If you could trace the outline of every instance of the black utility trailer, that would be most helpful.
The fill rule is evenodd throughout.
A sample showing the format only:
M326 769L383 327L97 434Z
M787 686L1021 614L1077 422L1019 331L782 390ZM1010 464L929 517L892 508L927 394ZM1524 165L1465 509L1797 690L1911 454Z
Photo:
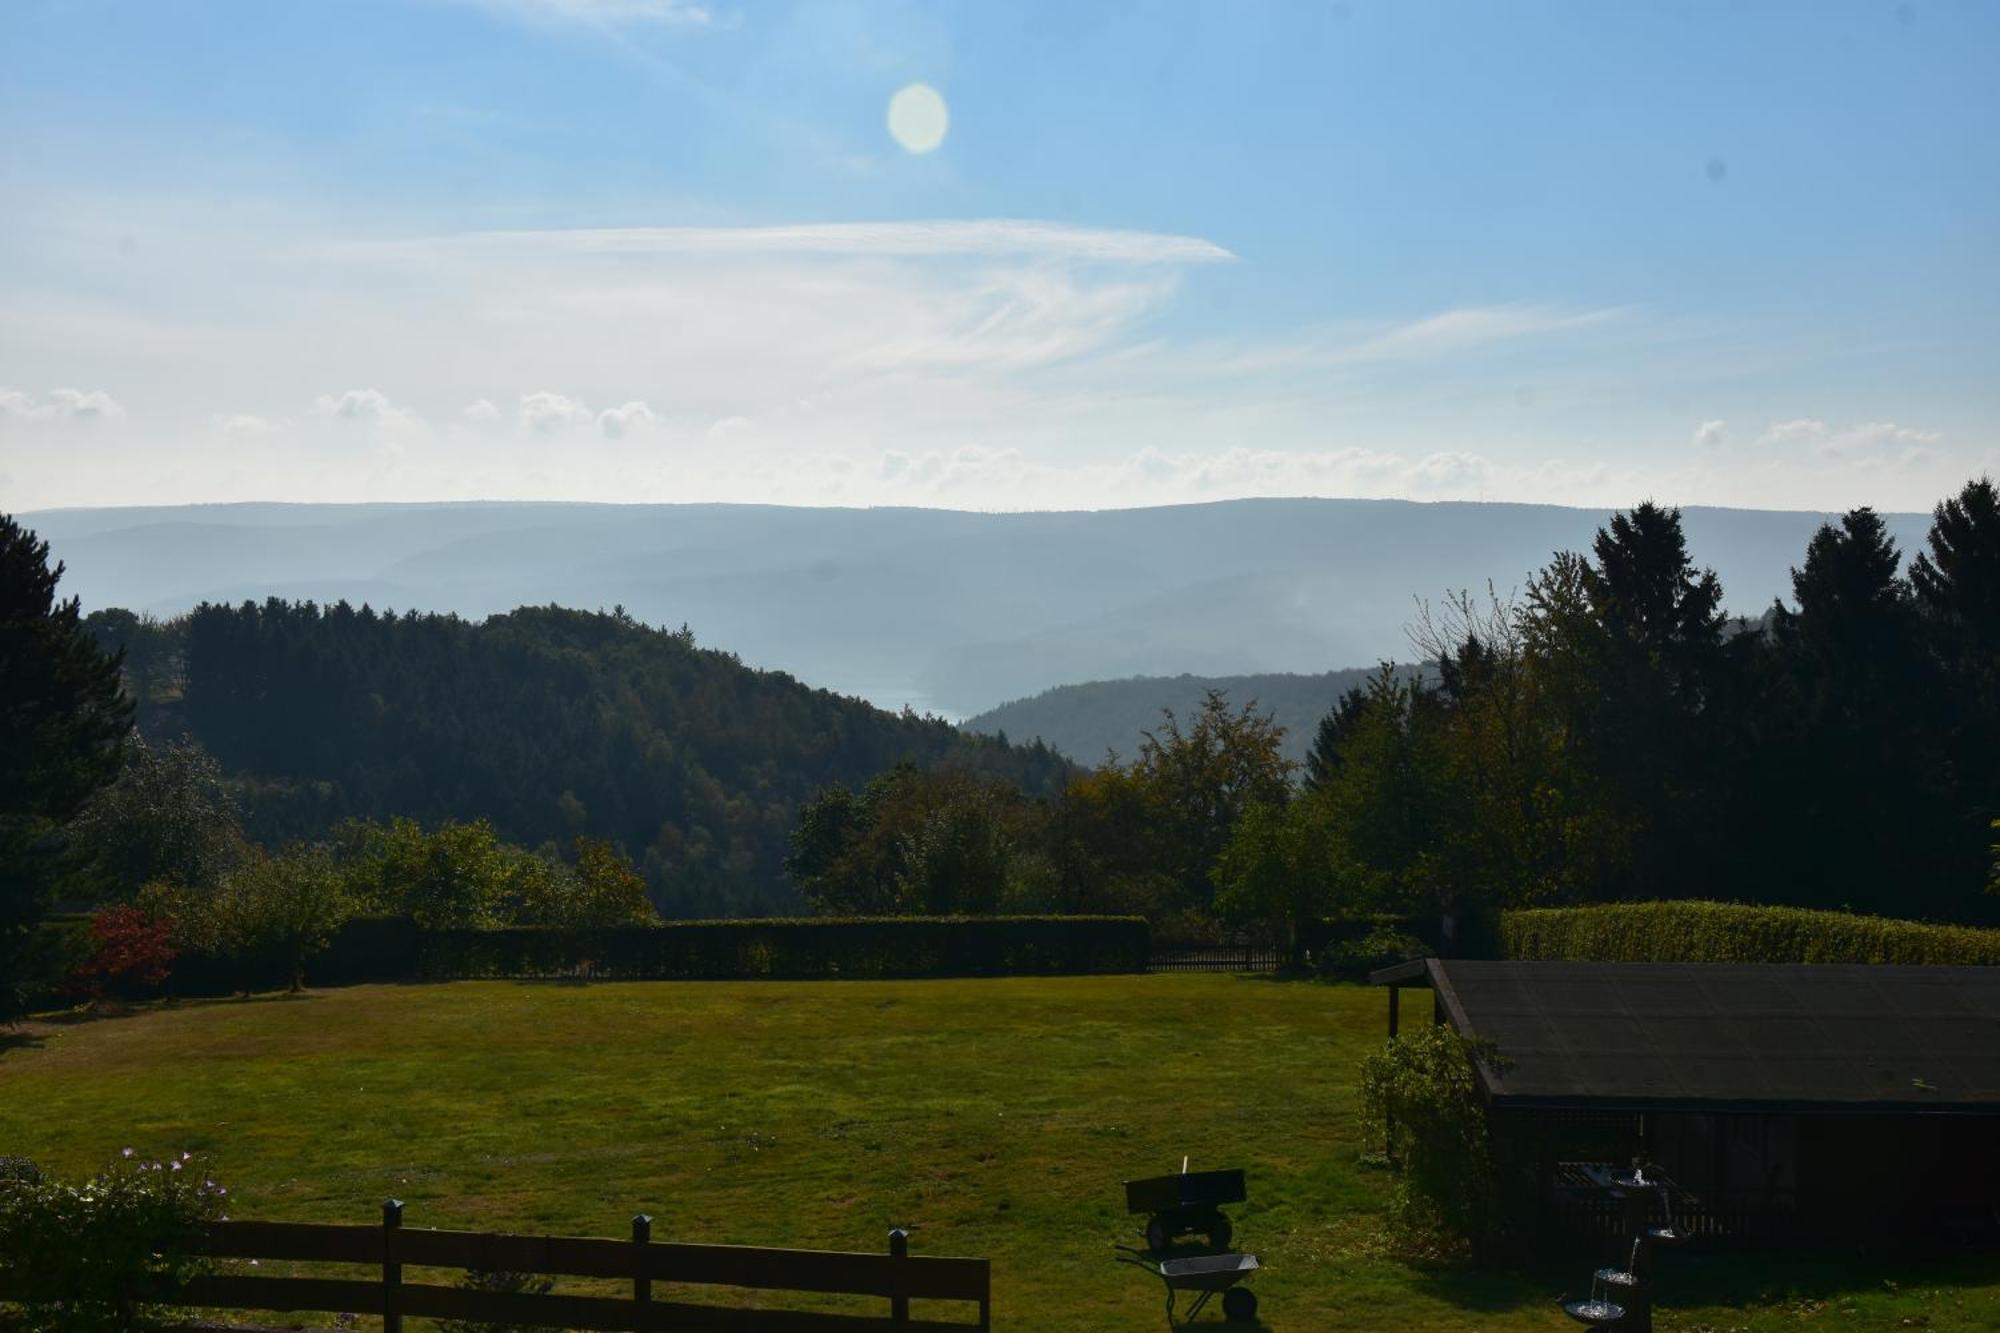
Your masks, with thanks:
M1149 1251L1165 1251L1184 1235L1205 1234L1210 1250L1227 1251L1232 1235L1232 1227L1220 1206L1245 1202L1247 1195L1243 1170L1233 1169L1174 1174L1124 1182L1128 1213L1148 1216L1143 1231Z

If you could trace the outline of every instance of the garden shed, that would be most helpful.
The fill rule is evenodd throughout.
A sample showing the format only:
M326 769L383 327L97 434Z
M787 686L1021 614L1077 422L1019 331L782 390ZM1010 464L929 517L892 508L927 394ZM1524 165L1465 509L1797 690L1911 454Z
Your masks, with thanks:
M1391 1036L1400 1023L1403 989L1430 990L1433 1020L1490 1045L1495 1058L1477 1070L1496 1135L1532 1163L1538 1208L1589 1213L1608 1172L1641 1155L1671 1179L1682 1224L1699 1236L1989 1234L2000 1229L2000 967L1683 964L1421 960L1377 971L1370 980L1388 987Z

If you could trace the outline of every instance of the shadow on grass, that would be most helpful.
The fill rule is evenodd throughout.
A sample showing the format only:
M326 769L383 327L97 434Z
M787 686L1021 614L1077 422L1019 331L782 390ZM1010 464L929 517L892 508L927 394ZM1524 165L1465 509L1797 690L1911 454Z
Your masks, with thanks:
M41 1033L22 1028L0 1029L0 1055L15 1049L34 1049L44 1046L46 1039Z
M2000 1271L2000 1246L1967 1246L1864 1250L1848 1244L1810 1250L1794 1247L1757 1252L1722 1252L1671 1256L1659 1267L1657 1300L1663 1307L1743 1307L1792 1300L1830 1301L1846 1296L1922 1287L1954 1287L1990 1283Z
M1656 1309L1746 1309L1784 1303L1837 1301L1845 1297L1931 1288L1973 1287L1991 1283L2000 1271L2000 1247L1988 1246L1864 1251L1852 1245L1664 1254L1657 1260L1655 1298ZM1412 1265L1418 1290L1469 1314L1499 1315L1534 1306L1554 1310L1560 1301L1589 1293L1593 1270L1602 1263L1585 1246L1572 1254L1546 1256L1510 1269L1466 1264Z

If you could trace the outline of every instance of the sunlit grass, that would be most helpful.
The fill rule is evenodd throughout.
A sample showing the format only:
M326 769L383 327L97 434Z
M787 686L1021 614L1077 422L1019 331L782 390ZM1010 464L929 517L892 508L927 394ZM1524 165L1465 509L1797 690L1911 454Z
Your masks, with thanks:
M288 998L187 1004L77 1025L35 1025L0 1050L0 1149L66 1172L89 1172L123 1147L208 1153L242 1217L367 1222L390 1194L406 1199L408 1225L622 1236L634 1211L653 1213L655 1238L877 1250L891 1225L911 1226L914 1251L991 1256L1000 1329L1153 1329L1163 1324L1159 1283L1111 1262L1111 1243L1130 1237L1119 1181L1194 1165L1247 1167L1251 1201L1237 1212L1239 1240L1268 1266L1255 1282L1270 1329L1568 1328L1552 1303L1561 1285L1585 1286L1593 1255L1536 1278L1419 1268L1382 1254L1376 1238L1385 1177L1361 1164L1352 1086L1357 1062L1384 1030L1381 992L1211 975L927 982L520 984L361 987ZM1661 1327L1743 1329L1993 1328L2000 1320L2000 1266L1992 1255L1905 1262L1833 1256L1721 1261L1669 1255L1664 1298L1714 1303L1664 1313Z

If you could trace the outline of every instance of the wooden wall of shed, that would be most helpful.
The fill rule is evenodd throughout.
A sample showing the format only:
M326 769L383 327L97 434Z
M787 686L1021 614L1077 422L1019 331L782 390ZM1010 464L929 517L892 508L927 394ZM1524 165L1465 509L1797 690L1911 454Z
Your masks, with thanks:
M2000 1221L2000 1116L1826 1116L1801 1117L1799 1210L1802 1225L1820 1235L1928 1236L1943 1233L1993 1231Z

